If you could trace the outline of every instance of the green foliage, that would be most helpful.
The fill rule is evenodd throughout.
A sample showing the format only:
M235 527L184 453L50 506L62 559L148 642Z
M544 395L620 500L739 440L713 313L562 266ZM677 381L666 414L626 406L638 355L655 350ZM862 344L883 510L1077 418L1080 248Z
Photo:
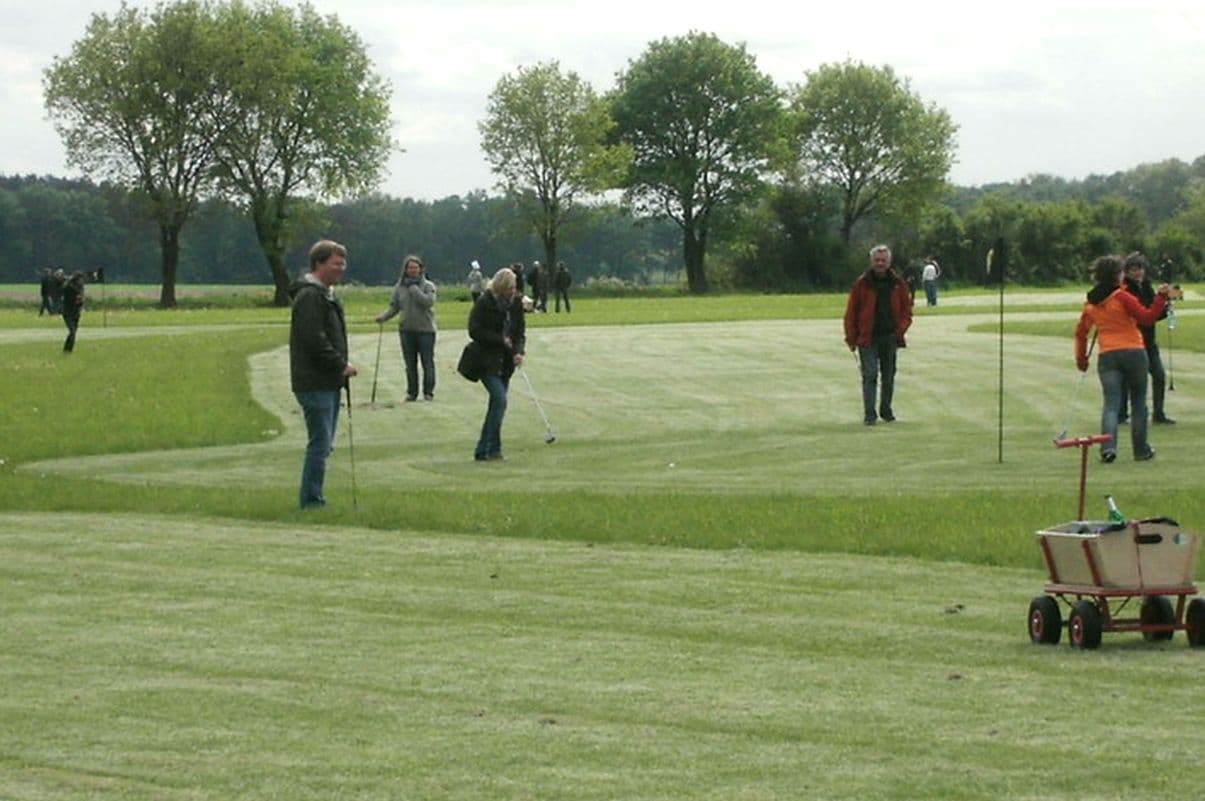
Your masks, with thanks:
M389 89L373 71L360 38L334 17L321 17L310 5L292 9L271 1L252 7L236 2L221 6L214 14L225 44L216 71L230 97L229 116L214 155L216 186L238 197L249 212L275 286L275 304L287 306L289 278L283 258L305 221L306 206L296 196L303 193L325 197L355 196L378 184L392 145L390 137Z
M563 75L557 62L519 68L515 74L502 77L490 94L486 119L479 124L483 149L506 194L516 203L543 244L545 264L556 265L560 239L566 223L577 212L581 199L614 185L627 169L632 156L625 145L606 144L614 125L607 103L573 71Z
M654 41L618 78L612 98L617 140L630 146L633 154L632 172L625 183L626 197L645 213L668 216L682 228L684 261L691 292L707 292L708 281L704 265L714 215L752 201L763 191L762 177L782 156L783 116L779 105L781 93L742 45L728 45L713 35L694 32L685 36Z
M114 15L93 14L84 37L75 43L70 57L56 57L45 73L45 105L67 149L69 162L90 174L101 175L143 192L160 231L163 287L160 304L174 306L180 233L209 177L215 147L231 109L225 103L228 94L215 84L213 65L224 44L214 26L209 4L195 0L183 0L146 11L123 5Z
M853 226L872 212L885 219L914 215L934 202L942 190L954 156L956 126L945 111L923 101L910 88L907 80L898 78L890 66L876 67L849 61L824 65L808 73L805 84L795 89L790 105L797 118L797 150L801 170L810 180L835 186L842 192L841 231L843 242L850 244Z

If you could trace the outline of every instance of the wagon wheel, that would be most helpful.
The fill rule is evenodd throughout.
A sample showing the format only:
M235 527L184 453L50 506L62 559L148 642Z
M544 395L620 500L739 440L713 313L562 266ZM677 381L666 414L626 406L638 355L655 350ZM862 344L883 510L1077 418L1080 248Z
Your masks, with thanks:
M1205 598L1195 598L1189 603L1186 614L1186 632L1189 645L1193 647L1205 647Z
M1092 601L1080 600L1073 605L1069 620L1069 640L1072 647L1083 649L1095 649L1100 645L1102 632L1101 616L1098 608Z
M1057 644L1061 638L1062 623L1060 610L1057 602L1051 597L1043 595L1034 598L1029 606L1028 619L1028 625L1031 642L1035 644Z
M1171 602L1166 596L1145 596L1142 602L1140 610L1140 620L1143 625L1162 624L1176 624L1176 614ZM1163 631L1142 631L1143 637L1148 641L1166 641L1172 639L1175 630L1169 630Z

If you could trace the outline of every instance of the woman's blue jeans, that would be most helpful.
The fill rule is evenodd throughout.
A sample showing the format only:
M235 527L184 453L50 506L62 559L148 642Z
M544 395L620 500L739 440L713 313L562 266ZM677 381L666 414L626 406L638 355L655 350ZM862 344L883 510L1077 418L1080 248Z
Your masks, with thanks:
M1118 418L1124 394L1128 392L1130 407L1130 429L1133 454L1139 457L1151 450L1147 439L1148 421L1146 402L1147 378L1149 364L1145 349L1126 349L1101 353L1098 358L1098 372L1103 394L1103 403L1101 419L1101 433L1111 435L1114 439L1109 443L1102 443L1101 452L1116 451L1117 447Z
M324 506L326 501L323 493L327 459L333 448L340 405L340 390L318 390L294 393L302 408L307 429L308 439L303 466L299 496L300 507L304 509Z
M482 460L502 453L501 430L507 406L507 396L509 379L498 375L487 375L480 379L488 394L488 405L479 440L476 446L474 455L476 459Z

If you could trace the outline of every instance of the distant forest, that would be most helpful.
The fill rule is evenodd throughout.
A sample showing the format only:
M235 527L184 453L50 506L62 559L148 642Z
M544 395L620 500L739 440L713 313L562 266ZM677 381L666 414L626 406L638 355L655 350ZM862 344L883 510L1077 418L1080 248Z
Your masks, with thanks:
M891 245L901 267L932 254L942 265L946 278L959 284L982 281L985 252L1000 237L1008 244L1010 280L1039 285L1085 281L1090 260L1105 253L1144 249L1156 263L1164 254L1177 264L1176 280L1191 280L1205 273L1205 156L1189 164L1175 159L1075 181L1039 174L1013 183L950 188L942 202L927 209L905 226L871 219L861 223L848 251L838 237L834 200L821 189L770 185L756 205L730 214L715 233L707 264L717 286L775 291L843 288L865 263L865 248L881 240ZM437 283L461 283L474 258L490 271L514 261L541 259L542 247L507 199L474 192L433 201L401 200L377 193L348 203L304 207L287 257L291 270L303 269L308 244L326 236L345 243L351 252L349 278L366 285L391 285L406 254L420 254ZM34 282L41 267L61 266L68 271L103 268L112 282L156 284L162 279L157 228L141 211L139 194L114 186L45 176L0 176L0 239L4 244L0 283ZM585 209L564 231L559 256L570 265L578 285L602 276L634 285L681 281L681 232L671 221L635 218L618 204L601 203ZM179 278L182 284L271 284L270 275L247 214L220 198L200 202L183 231Z

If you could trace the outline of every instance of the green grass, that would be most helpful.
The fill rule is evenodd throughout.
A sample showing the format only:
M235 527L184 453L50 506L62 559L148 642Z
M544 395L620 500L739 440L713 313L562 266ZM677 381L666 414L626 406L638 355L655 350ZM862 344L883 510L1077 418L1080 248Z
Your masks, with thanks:
M1107 634L1100 652L1031 647L1024 632L1025 607L1046 581L1032 531L1073 518L1079 456L1050 446L1058 426L1091 432L1100 391L1073 371L1067 325L1077 314L1060 294L1029 293L1009 305L1003 463L997 450L996 337L990 296L943 297L941 312L920 308L900 370L896 425L861 426L855 362L840 340L841 296L625 299L581 303L581 314L534 317L528 370L560 438L550 446L522 379L513 384L504 435L509 461L485 466L470 460L485 394L451 371L464 337L453 302L442 305L437 402L404 405L396 336L386 331L375 406L369 404L377 342L376 297L350 297L353 358L364 372L353 384L357 506L353 507L346 418L327 474L331 508L306 516L293 509L304 433L287 381L286 331L275 309L139 310L105 328L89 313L75 355L60 354L61 325L0 311L0 602L6 625L0 644L0 798L1001 799L1181 798L1196 795L1191 729L1204 694L1191 679L1202 657L1182 641L1152 646L1136 635ZM1156 462L1089 466L1089 514L1102 514L1106 490L1133 516L1171 514L1198 531L1205 512L1195 446L1204 414L1197 318L1187 310L1176 333L1175 429L1155 429Z

